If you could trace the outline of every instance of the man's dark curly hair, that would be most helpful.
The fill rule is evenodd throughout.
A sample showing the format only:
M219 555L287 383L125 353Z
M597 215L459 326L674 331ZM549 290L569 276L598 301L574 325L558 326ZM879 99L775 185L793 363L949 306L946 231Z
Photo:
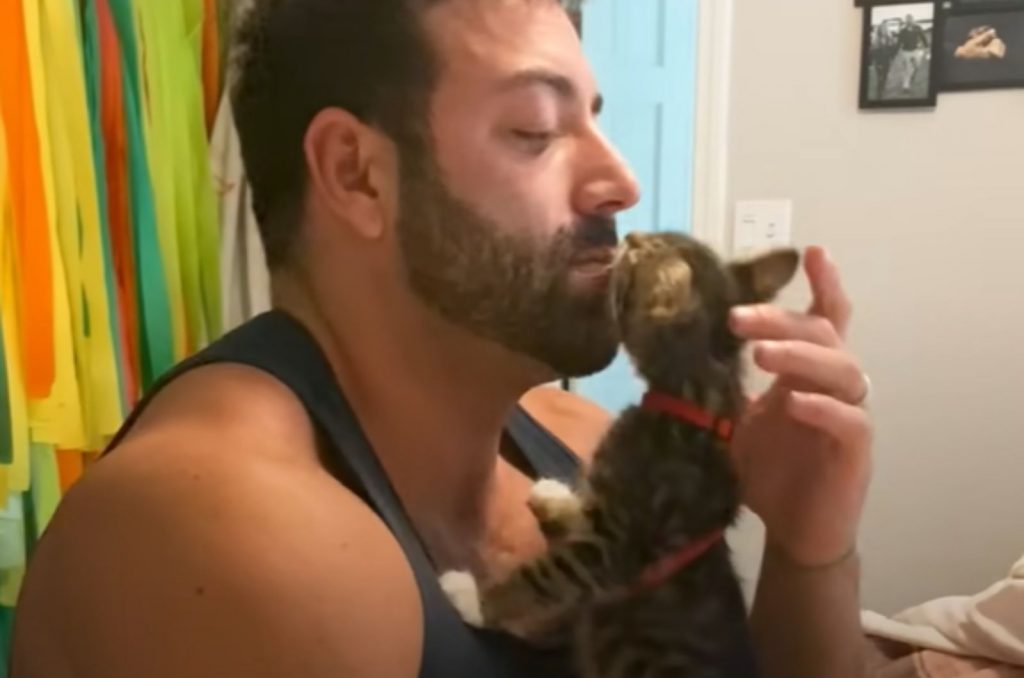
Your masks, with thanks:
M421 19L422 11L445 0L254 0L241 14L233 32L231 101L254 208L270 268L286 263L297 238L306 180L302 142L309 124L318 112L329 107L342 108L388 135L396 144L402 157L428 149L428 115L430 98L441 69ZM576 8L579 0L567 0L570 11Z

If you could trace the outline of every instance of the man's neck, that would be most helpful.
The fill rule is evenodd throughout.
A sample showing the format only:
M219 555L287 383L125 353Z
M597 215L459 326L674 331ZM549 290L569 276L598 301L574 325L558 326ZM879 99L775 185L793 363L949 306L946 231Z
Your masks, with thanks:
M504 425L510 412L524 392L540 380L540 369L532 379L505 348L476 338L438 318L401 290L375 290L374 302L366 295L327 296L292 280L275 282L275 305L299 319L316 338L386 472L421 534L428 542L463 541L482 529L499 479L499 455ZM330 297L330 305L316 301ZM387 306L382 306L381 297L389 298Z

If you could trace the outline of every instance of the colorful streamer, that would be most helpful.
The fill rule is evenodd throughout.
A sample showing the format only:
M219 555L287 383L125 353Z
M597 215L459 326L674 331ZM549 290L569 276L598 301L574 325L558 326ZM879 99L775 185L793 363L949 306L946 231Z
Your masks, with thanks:
M29 407L33 436L37 441L57 442L77 448L85 446L85 425L82 412L81 395L75 361L74 346L70 340L72 328L70 291L57 233L56 184L52 139L49 133L48 90L43 57L42 19L39 3L27 2L24 6L25 36L28 49L34 109L42 132L39 136L40 161L47 212L46 232L50 243L53 309L53 343L55 354L55 374L48 398L30 400Z
M0 3L0 646L6 654L9 623L29 553L68 490L83 476L145 390L173 364L217 337L222 331L219 210L210 167L209 141L222 99L225 0L5 0Z
M41 176L37 125L33 109L33 100L21 2L2 2L0 6L0 109L7 134L8 175L10 205L13 212L13 245L22 264L15 274L22 289L32 290L32 302L21 311L21 328L27 395L31 397L46 397L53 379L52 298L49 291L52 281L47 232L44 226L47 218Z

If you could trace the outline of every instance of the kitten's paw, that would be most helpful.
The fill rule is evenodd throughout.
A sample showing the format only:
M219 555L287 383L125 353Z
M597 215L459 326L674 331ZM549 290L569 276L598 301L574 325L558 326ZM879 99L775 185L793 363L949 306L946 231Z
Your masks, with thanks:
M451 603L466 623L481 628L484 624L479 588L475 579L472 574L462 571L448 571L440 577L439 583Z
M534 483L531 489L530 497L531 501L545 501L549 500L554 501L567 499L575 497L572 489L560 481L553 479L543 479Z
M568 530L583 514L583 504L580 498L570 487L559 481L551 479L542 479L532 486L528 502L529 508L542 526L558 526Z

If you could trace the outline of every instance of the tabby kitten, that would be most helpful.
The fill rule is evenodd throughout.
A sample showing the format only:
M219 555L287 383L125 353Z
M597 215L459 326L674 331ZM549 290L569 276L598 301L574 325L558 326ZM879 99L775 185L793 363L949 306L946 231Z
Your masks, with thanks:
M741 388L741 341L728 328L728 315L734 305L769 301L794 275L800 258L794 250L778 250L746 262L723 265L709 248L678 232L628 236L614 272L612 298L624 346L650 390L643 403L623 411L603 440L587 475L575 491L551 479L536 483L528 503L550 545L545 555L520 567L504 580L488 583L478 591L472 575L453 572L442 576L442 585L467 622L503 630L534 641L550 640L557 629L570 634L582 678L701 677L724 676L737 639L745 637L746 617L740 590L722 534L735 520L740 501L727 451L732 424L740 415L745 400Z

